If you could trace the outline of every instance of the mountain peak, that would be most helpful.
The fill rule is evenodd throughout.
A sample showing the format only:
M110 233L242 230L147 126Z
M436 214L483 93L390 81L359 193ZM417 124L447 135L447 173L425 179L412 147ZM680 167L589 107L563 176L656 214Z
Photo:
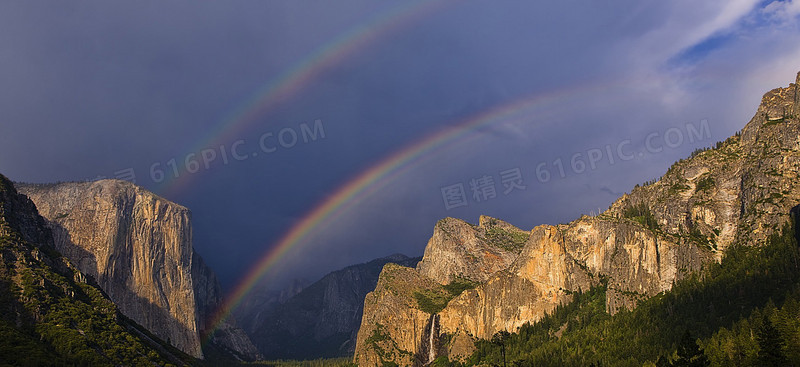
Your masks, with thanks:
M435 280L441 284L447 284L456 279L468 279L474 281L485 281L493 274L509 267L528 239L529 233L501 220L482 215L477 226L455 218L444 218L435 224L433 234L426 247L423 258L417 266L417 270L423 275Z
M498 228L508 230L513 230L520 231L521 229L511 224L500 219L495 218L485 215L480 215L479 222L478 226L485 229Z

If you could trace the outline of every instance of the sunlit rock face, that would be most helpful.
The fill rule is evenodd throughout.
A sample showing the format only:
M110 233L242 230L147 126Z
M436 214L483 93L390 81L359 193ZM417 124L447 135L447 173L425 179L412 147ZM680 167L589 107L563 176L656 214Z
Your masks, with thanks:
M17 184L18 189L33 201L53 232L57 249L84 273L94 278L100 286L118 306L121 312L149 330L157 336L190 355L203 358L199 333L207 316L220 301L220 290L216 278L193 250L192 243L191 212L184 207L168 201L130 183L117 180L102 180L89 183L67 183L47 185ZM228 331L234 340L230 344L244 355L252 355L255 350L240 331Z
M356 343L356 363L360 366L377 366L392 361L402 366L419 365L423 362L416 358L426 335L425 330L431 316L417 307L414 292L437 291L441 286L431 279L419 274L415 269L394 264L387 264L382 271L376 288L366 296L364 303L364 312Z
M503 221L486 216L481 216L477 226L456 218L446 218L439 221L434 228L434 232L426 247L423 258L416 267L419 273L432 279L441 284L447 284L457 277L480 282L488 280L495 272L505 269L514 261L527 237L527 232Z
M499 331L514 331L523 324L537 321L560 304L571 300L574 292L586 290L603 282L607 285L606 310L613 314L624 308L634 308L639 301L671 288L674 282L699 269L707 262L720 260L726 248L736 243L757 246L789 220L790 209L800 201L800 186L796 185L800 172L800 95L796 84L766 92L755 115L741 132L710 149L694 152L691 157L676 163L657 181L634 189L614 202L609 209L595 217L584 216L568 224L538 226L527 232L495 219L482 216L477 226L449 217L436 224L423 259L415 269L395 267L384 269L377 287L367 296L354 361L362 367L394 362L403 365L424 365L427 360L419 357L429 352L429 315L415 293L446 294L446 285L455 280L466 279L478 282L477 286L449 299L444 307L426 310L436 313L439 343L433 352L455 359L462 359L473 351L475 338L489 338Z

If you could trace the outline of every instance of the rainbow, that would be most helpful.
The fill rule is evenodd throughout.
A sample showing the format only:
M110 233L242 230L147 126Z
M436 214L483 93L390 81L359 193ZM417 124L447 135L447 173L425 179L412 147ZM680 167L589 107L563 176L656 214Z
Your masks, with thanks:
M211 326L208 336L224 321L267 272L271 269L292 249L304 243L315 230L331 224L345 212L397 178L418 167L445 150L478 138L480 134L473 133L479 128L493 124L533 115L535 108L557 102L575 94L607 88L609 84L584 84L580 86L526 96L510 103L493 108L463 120L448 128L432 134L390 155L338 188L335 192L323 200L281 237L277 244L269 248L232 291L207 324Z
M251 97L242 103L210 130L189 152L198 152L205 148L216 148L231 141L278 104L285 101L306 87L322 73L341 61L392 32L414 23L416 21L442 8L449 0L421 0L419 1L402 1L396 6L379 13L368 20L347 30L316 49L306 57L257 90ZM158 191L166 196L186 186L191 180L192 174L184 170L179 174L166 180L160 184Z
M593 86L586 83L576 88L566 88L540 94L530 95L472 116L424 138L388 156L343 185L319 203L268 249L235 287L207 323L210 327L204 331L203 342L207 342L221 323L225 321L264 275L292 250L307 242L312 233L333 223L343 214L383 187L446 150L479 138L474 132L481 127L531 114L534 108L558 101L583 90L592 90L602 85ZM352 28L329 41L255 92L252 97L243 102L223 119L201 139L191 151L197 152L204 148L215 147L229 142L277 105L287 100L306 87L322 73L332 66L386 35L442 8L450 0L420 1L407 2L379 13L366 22ZM166 195L187 185L193 176L185 171L181 175L163 182L159 191Z

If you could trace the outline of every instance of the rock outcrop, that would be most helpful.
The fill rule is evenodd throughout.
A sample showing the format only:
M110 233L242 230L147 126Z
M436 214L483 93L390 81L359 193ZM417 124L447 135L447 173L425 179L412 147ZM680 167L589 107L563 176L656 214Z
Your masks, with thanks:
M216 279L192 248L191 213L186 208L168 201L130 183L117 180L103 180L94 182L34 185L17 184L17 188L33 201L53 232L56 248L85 274L93 278L125 315L145 327L155 335L188 354L199 358L203 357L200 338L203 321L219 301L220 291ZM246 344L240 352L248 354Z
M470 355L474 338L489 338L499 331L514 331L525 323L537 321L560 304L572 300L572 294L602 283L606 286L606 308L612 314L624 308L632 308L641 300L671 288L675 281L700 268L707 262L721 259L724 250L733 244L758 245L787 221L793 204L800 201L800 187L795 185L800 175L800 95L796 83L766 93L755 115L741 132L710 149L697 150L690 158L676 162L660 180L636 188L613 203L609 209L595 217L584 216L568 224L537 226L527 233L501 221L482 216L477 227L450 217L437 223L422 260L416 269L387 266L381 274L377 287L367 296L354 361L361 366L381 365L386 362L421 366L430 363L430 354L458 359ZM446 295L460 278L480 282L474 288ZM430 308L427 298L443 296L446 306Z
M423 258L417 266L417 270L423 275L435 280L441 284L449 284L453 279L460 278L480 282L488 280L491 275L508 267L516 257L527 239L528 233L507 223L497 219L486 216L480 216L478 227L456 218L446 218L439 221L435 226L433 235L427 244Z

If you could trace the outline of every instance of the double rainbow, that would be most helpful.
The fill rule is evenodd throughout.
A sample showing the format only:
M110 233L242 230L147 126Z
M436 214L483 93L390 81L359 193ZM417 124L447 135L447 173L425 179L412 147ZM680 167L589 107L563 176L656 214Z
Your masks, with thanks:
M602 85L585 83L575 88L565 88L526 96L507 104L495 107L461 120L447 128L430 135L395 152L347 182L318 204L300 220L261 256L259 260L233 289L222 304L207 323L210 327L205 331L204 342L208 341L212 334L230 315L265 274L283 259L291 249L301 247L317 229L328 226L366 198L415 169L446 150L479 138L475 130L497 123L510 121L530 116L536 108L561 101L578 93L605 87ZM290 98L313 82L315 78L335 64L392 32L407 26L424 17L444 7L451 0L404 2L339 35L313 52L307 57L258 90L207 134L191 151L199 151L204 148L215 147L228 142L272 110L276 105ZM165 194L184 188L191 182L191 174L184 174L163 183L159 191Z
M290 250L302 246L316 229L329 226L351 208L357 205L372 194L448 149L467 143L480 137L476 130L497 123L517 120L533 115L537 108L565 100L569 96L605 87L601 85L583 85L577 88L566 88L527 96L510 103L497 107L462 120L448 128L426 137L392 154L347 182L318 204L300 220L261 256L259 260L235 287L209 322L216 329L243 300L265 274L283 259Z

